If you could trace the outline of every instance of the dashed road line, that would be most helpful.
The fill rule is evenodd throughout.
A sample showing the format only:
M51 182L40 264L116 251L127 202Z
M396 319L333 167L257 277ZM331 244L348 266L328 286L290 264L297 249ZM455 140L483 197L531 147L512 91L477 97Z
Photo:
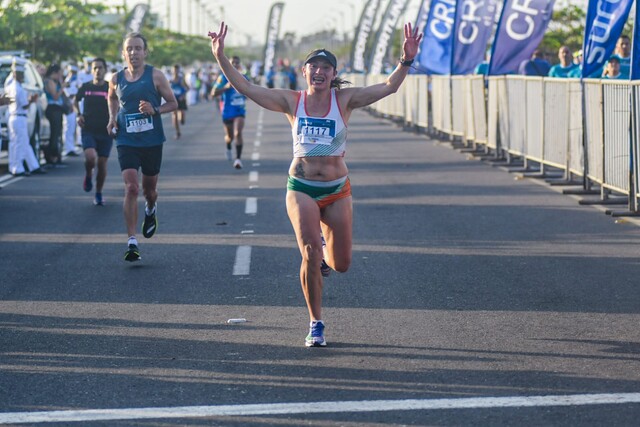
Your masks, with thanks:
M233 271L233 276L242 276L250 274L251 256L252 247L248 245L244 245L237 248ZM245 205L245 214L250 215L256 215L258 210L256 197L247 197ZM260 147L260 138L262 133L263 109L261 109L258 115L258 119L256 135L256 139L254 143L255 147ZM257 171L253 170L249 172L249 182L258 183L259 175ZM256 148L252 155L252 160L258 160L260 156ZM253 230L243 230L240 234L253 234ZM250 189L259 187L256 185L250 185Z
M244 275L249 275L250 271L251 258L251 254L252 246L239 246L236 251L236 255L234 264L233 269L233 276Z
M257 198L255 197L250 197L246 199L245 210L245 214L250 215L256 215L257 213Z

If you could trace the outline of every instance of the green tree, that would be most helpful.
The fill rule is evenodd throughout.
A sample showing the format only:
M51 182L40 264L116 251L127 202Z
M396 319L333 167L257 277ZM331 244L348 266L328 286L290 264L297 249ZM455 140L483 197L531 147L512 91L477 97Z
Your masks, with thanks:
M124 14L116 25L102 24L96 17L108 11L105 5L76 0L8 0L4 9L0 10L0 50L23 50L31 54L34 60L45 64L70 60L77 61L86 56L101 56L112 62L121 62L121 52L122 40L125 34L124 25L126 14L120 7L118 11ZM152 19L147 19L142 32L149 41L150 47L149 62L158 66L171 65L175 63L188 64L198 61L203 62L212 60L208 38L191 36L172 32L155 27Z
M97 22L94 17L105 10L104 6L97 4L89 4L76 0L10 0L0 16L0 48L6 50L24 50L29 52L35 60L45 63L56 62L68 59L77 59L87 55L101 54L106 51L113 42L112 35L114 29Z
M149 53L148 62L156 66L168 66L176 63L183 64L190 64L196 62L209 62L213 61L209 39L204 37L190 36L172 32L159 28L144 28L143 32L149 41ZM227 55L231 55L233 49L231 49Z
M553 61L551 62L558 62L557 53L560 47L566 45L574 52L578 51L583 48L584 33L586 21L586 10L580 7L573 5L569 5L563 8L555 10L551 21L539 48L546 52ZM633 18L629 17L623 29L623 33L631 37L632 36Z
M539 46L539 48L548 54L551 59L556 59L551 62L558 62L557 53L560 47L566 45L575 53L582 48L586 15L586 11L576 5L570 5L564 8L555 10L551 21L543 39Z

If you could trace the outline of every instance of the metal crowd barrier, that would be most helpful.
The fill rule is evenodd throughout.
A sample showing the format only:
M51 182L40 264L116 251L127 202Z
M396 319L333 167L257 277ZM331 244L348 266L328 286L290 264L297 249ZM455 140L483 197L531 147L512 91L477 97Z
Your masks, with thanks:
M638 165L640 158L639 152L640 148L640 119L636 113L632 117L633 153L634 175L635 179L634 184L634 197L632 197L632 202L630 209L636 212L639 210L640 186L640 178L638 175L640 172L640 165ZM635 84L632 88L632 111L636 112L640 111L640 86Z
M445 109L449 109L450 104L448 79L442 76L431 76L432 86L432 104L433 126L433 131L441 133L448 133L448 127L445 126Z
M604 181L604 177L603 146L604 142L603 138L604 134L603 129L603 87L599 80L589 79L583 81L585 118L584 122L585 126L586 160L584 163L584 169L588 180L588 184L593 183L601 185Z
M470 85L470 98L469 113L473 118L473 131L469 133L473 135L472 142L476 148L480 145L487 145L488 141L487 110L487 96L485 86L484 77L480 75L476 76L469 76L467 79Z
M420 93L418 75L408 75L401 87L401 95L400 97L404 99L404 121L405 125L414 126L418 127L418 109L412 107L419 104L418 98Z
M599 79L564 79L518 76L438 76L410 75L397 93L372 105L372 110L395 119L402 120L405 124L453 139L458 138L475 149L508 159L522 158L527 166L536 163L543 175L548 167L562 171L567 184L579 182L589 189L598 185L603 199L613 192L628 196L630 209L637 213L640 196L640 167L638 163L640 148L640 118L636 117L640 111L640 83ZM348 79L356 84L364 83L368 85L384 81L387 76L349 75ZM581 181L574 181L573 177L582 177Z
M429 129L431 125L429 118L430 116L429 111L431 103L430 98L429 81L428 76L424 75L417 76L418 86L418 91L417 104L415 104L411 107L417 110L417 124L419 128L425 129Z
M574 176L584 177L584 153L583 130L582 93L581 86L579 80L568 80L569 90L568 96L569 98L569 119L568 123L569 127L568 133L569 153L567 178L570 182Z
M527 155L526 102L527 98L526 89L526 81L521 79L513 79L509 75L498 84L504 85L504 93L501 89L499 100L500 113L499 118L506 121L506 126L501 126L501 139L502 147L508 154L523 157Z
M466 114L466 105L465 78L462 76L453 76L450 81L451 93L450 91L451 100L450 119L451 135L455 137L463 137L465 134L465 126L466 122L465 118Z
M612 81L603 85L604 119L604 181L602 185L606 188L618 191L628 195L631 189L629 178L630 166L630 118L631 86L628 82Z
M500 90L499 82L503 77L492 77L488 79L488 113L487 111L488 119L487 125L488 129L487 145L486 145L487 149L492 150L497 153L499 140L498 133L498 125L499 121L498 118L499 88Z
M527 158L544 166L544 81L539 78L528 78L524 80L526 89L526 118Z
M568 88L568 80L564 79L559 79L551 78L544 81L544 108L543 163L561 169L566 169L568 154L567 150L568 144L569 103Z

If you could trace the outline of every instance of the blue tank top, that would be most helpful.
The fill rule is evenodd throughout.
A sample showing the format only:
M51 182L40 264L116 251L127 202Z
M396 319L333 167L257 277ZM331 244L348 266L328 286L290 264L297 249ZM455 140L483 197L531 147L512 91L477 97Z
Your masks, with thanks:
M52 95L45 91L47 102L48 104L61 106L63 105L63 101L61 96L56 100L53 99ZM55 82L56 86L56 91L58 91L61 89L61 85L59 82Z
M222 109L222 116L223 120L227 120L246 115L246 97L238 92L232 87L222 93L221 97ZM228 81L225 75L221 74L218 78L214 88L221 88L227 85ZM243 75L247 80L249 79Z
M183 84L181 80L176 81L172 80L170 82L171 88L176 98L183 96L186 92L186 89Z
M134 82L126 81L124 69L117 73L117 85L116 92L119 99L120 109L117 117L118 131L116 137L116 144L139 147L147 147L160 145L166 142L160 114L149 116L139 112L139 101L144 100L149 102L155 107L159 107L161 103L161 96L156 89L153 80L153 66L146 65L142 76Z

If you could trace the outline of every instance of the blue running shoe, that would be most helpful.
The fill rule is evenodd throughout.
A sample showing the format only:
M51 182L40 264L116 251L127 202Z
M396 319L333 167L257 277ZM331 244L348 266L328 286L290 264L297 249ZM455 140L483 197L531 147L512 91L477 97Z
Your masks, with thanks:
M103 206L104 204L103 198L101 193L95 193L94 204L94 205L99 206Z
M323 334L325 326L322 320L312 321L310 324L310 330L308 335L305 339L305 347L317 347L326 346L326 342Z

